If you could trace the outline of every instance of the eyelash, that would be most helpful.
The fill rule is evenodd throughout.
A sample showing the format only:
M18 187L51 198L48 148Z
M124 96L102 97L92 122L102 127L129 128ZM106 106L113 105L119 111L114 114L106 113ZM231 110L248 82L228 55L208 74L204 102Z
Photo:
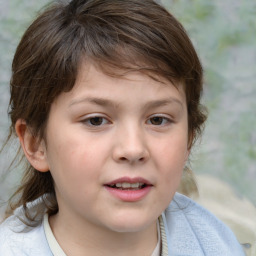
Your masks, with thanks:
M106 118L102 116L100 116L94 115L96 116L92 116L85 118L87 119L83 119L81 122L86 125L93 127L99 127L110 123L110 121ZM101 123L100 121L100 124L96 125L92 123L93 120L97 122L97 119L100 119Z
M146 123L154 126L165 126L171 123L173 123L173 121L169 118L165 116L159 115L156 115L152 116L148 119ZM152 121L153 119L160 119L161 123L159 124L153 124ZM147 123L150 121L151 121L151 123ZM154 120L156 121L158 120Z
M91 116L86 118L81 121L84 124L91 127L100 127L104 125L112 123L105 117L98 115L100 116L94 115L96 116ZM160 115L155 115L153 116L152 116L147 119L146 124L156 126L165 126L173 122L170 118ZM154 125L154 122L159 122L159 121L161 122L157 124L155 123Z

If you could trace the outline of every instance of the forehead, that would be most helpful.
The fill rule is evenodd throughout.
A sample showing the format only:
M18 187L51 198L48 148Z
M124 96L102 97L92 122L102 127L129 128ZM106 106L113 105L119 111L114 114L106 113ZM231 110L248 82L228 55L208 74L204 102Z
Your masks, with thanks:
M156 72L150 72L147 68L143 67L133 67L125 69L116 67L110 67L106 65L99 65L92 62L83 62L79 67L77 77L74 86L73 90L80 87L84 87L88 89L94 88L100 84L108 86L109 83L124 85L128 84L131 86L141 84L145 85L145 90L151 86L154 86L156 90L161 89L175 88L178 92L185 92L185 82L172 79L171 81Z
M136 61L136 65L134 64L128 64L120 66L117 64L112 65L112 63L105 63L100 61L98 62L89 59L88 61L83 60L78 67L78 71L76 79L74 86L77 86L78 84L85 83L95 78L96 74L103 76L116 81L139 81L149 82L155 81L155 84L161 85L165 87L166 86L172 86L178 89L176 90L181 90L185 91L186 87L185 86L185 80L166 76L166 77L162 74L162 70L157 70L157 68L144 63L140 60Z
M122 76L119 69L117 76L113 71L112 75L103 73L100 69L93 65L89 64L85 64L80 66L77 78L74 86L71 91L61 94L55 101L64 107L68 107L68 109L73 109L75 105L76 107L85 104L93 104L108 107L121 108L129 105L132 109L144 108L144 110L147 106L154 107L172 104L183 108L186 104L186 99L182 84L177 84L174 86L171 82L159 77L154 77L150 75L137 71L122 73Z

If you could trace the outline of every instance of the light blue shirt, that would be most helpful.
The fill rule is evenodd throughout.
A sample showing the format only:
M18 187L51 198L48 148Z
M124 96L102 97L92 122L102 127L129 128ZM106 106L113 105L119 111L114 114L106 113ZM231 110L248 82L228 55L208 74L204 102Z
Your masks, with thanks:
M180 194L176 193L170 205L162 214L162 218L166 236L166 242L168 250L168 256L244 256L245 254L241 246L230 229L205 209L190 199ZM16 217L23 213L21 208L16 210L14 215L5 220L0 226L0 256L53 256L47 241L44 228L42 221L35 227L29 228ZM37 207L38 203L40 203L40 199L27 205L33 212L33 207Z

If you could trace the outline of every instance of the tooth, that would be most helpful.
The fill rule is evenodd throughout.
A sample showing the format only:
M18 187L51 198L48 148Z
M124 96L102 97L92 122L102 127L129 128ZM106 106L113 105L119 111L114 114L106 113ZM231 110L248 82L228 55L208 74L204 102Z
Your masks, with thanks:
M116 187L121 188L122 187L122 183L116 183Z
M138 188L140 185L140 183L134 183L130 185L132 186L130 187L134 188Z
M124 182L123 184L122 182L122 187L125 188L130 188L131 186L131 184L129 183Z

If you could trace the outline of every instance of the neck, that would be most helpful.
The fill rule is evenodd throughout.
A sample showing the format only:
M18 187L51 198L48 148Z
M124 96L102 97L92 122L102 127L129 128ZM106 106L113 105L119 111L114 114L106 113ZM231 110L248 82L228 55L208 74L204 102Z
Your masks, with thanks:
M50 224L53 234L63 250L67 255L78 256L83 255L102 256L118 255L126 256L131 255L136 256L147 255L151 255L157 243L157 226L156 222L139 231L133 232L118 232L103 228L90 223L84 223L77 219L65 218L59 213L49 218Z

